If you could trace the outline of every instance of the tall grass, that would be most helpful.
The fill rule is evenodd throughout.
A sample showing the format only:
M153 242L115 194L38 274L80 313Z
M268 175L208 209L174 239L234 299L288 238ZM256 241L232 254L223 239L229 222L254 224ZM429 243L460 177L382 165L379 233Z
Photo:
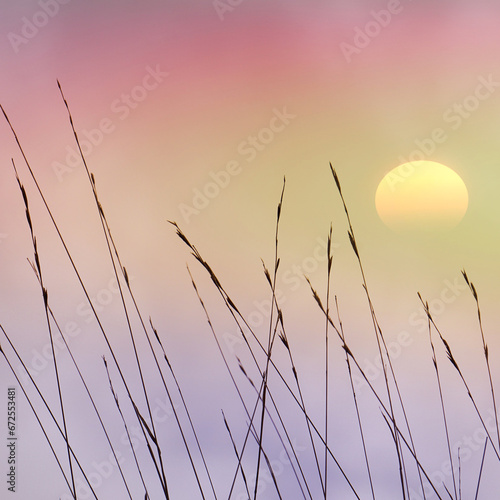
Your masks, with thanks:
M224 461L233 464L226 483L218 481L206 440L197 428L206 416L192 413L192 402L182 389L184 381L177 376L162 334L155 328L152 318L147 322L136 300L126 267L123 263L97 190L96 180L83 153L69 105L58 82L70 127L84 166L108 255L118 287L122 311L126 324L134 367L126 366L120 359L45 196L8 115L1 109L24 161L24 165L57 234L62 247L93 314L108 352L95 352L96 361L102 356L109 393L109 408L99 408L94 396L100 389L89 384L65 338L51 304L42 273L44 257L38 250L35 227L26 190L17 167L12 163L24 206L34 259L31 265L40 290L53 359L54 384L58 395L57 409L52 407L38 383L31 375L18 348L21 339L0 327L5 341L0 347L1 354L31 408L71 497L79 499L76 477L84 479L94 498L104 498L92 484L88 473L90 465L80 460L74 437L80 431L67 408L67 393L63 387L60 358L54 346L53 330L57 329L65 345L87 400L120 474L121 494L131 499L186 499L173 486L175 475L166 465L165 457L173 458L169 439L158 431L151 403L153 389L159 387L168 400L183 449L178 459L185 461L199 498L235 499L237 485L247 499L290 498L318 499L338 498L338 491L344 491L342 498L387 498L377 477L380 473L379 452L369 441L370 421L376 418L387 425L385 440L393 445L393 462L387 459L387 474L397 478L397 486L390 498L415 499L411 486L418 483L422 498L492 498L491 493L481 489L486 464L500 467L500 433L490 353L486 342L477 290L464 270L463 276L474 298L497 434L492 436L485 421L485 411L472 391L466 377L422 295L418 295L428 320L428 334L438 393L436 418L442 418L446 452L451 473L451 484L436 482L422 450L429 444L416 442L406 404L413 394L403 394L396 371L368 284L368 278L339 176L331 164L332 189L336 189L344 212L347 235L360 273L383 375L383 388L376 387L362 367L363 362L349 342L357 333L344 331L338 296L332 297L332 225L327 233L326 289L322 298L310 277L305 276L318 309L311 312L324 320L324 417L310 411L292 339L287 333L286 318L276 292L280 266L279 230L286 207L285 180L278 198L275 226L274 261L270 270L263 261L263 277L269 286L270 308L266 340L261 339L215 272L180 226L175 221L165 222L165 230L173 228L196 262L207 275L241 337L249 360L243 361L225 348L189 267L187 275L235 393L227 396L229 401L235 399L245 415L245 421L231 421L223 410L219 425L225 429L231 454ZM462 478L464 474L460 452L455 456L451 445L450 426L454 416L445 406L446 394L457 389L443 386L433 334L439 338L443 349L486 435L481 461L474 482L474 490L466 491ZM334 445L338 430L331 409L337 402L332 396L331 352L335 345L335 339L345 355L352 407L344 410L355 415L349 438L351 448L361 450L354 468L343 447ZM112 427L121 426L126 435L135 470L122 469L109 424L102 416L104 411L117 415ZM277 438L292 472L292 480L277 475L270 453ZM363 397L377 404L381 413L375 417L365 412L354 382L354 376L362 378L370 391ZM147 446L147 455L136 453L130 431L131 425L137 425ZM299 453L293 437L299 433L307 436L307 458ZM59 432L52 434L44 421L47 413ZM271 492L262 488L263 474L270 478ZM21 377L14 367L14 361L19 362L26 377ZM136 347L139 339L148 346L144 354ZM153 368L153 379L145 375L144 366ZM285 364L274 353L284 348ZM62 437L65 453L56 445ZM127 396L122 400L118 397L121 390ZM173 401L180 397L180 408Z

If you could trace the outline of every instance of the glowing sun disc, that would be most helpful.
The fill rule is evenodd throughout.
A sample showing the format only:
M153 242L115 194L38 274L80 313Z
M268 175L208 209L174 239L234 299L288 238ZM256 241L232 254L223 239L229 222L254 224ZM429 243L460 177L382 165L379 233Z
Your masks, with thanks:
M383 222L390 228L398 232L402 232L418 230L431 231L447 230L457 226L464 216L468 207L468 192L464 182L458 174L448 167L434 161L416 161L400 165L386 174L378 186L375 197L376 210Z

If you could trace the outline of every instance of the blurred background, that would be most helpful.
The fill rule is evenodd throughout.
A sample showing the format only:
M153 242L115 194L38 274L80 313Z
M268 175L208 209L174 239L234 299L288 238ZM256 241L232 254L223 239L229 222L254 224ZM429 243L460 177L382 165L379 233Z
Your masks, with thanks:
M239 446L243 442L247 419L223 363L185 268L189 264L224 351L251 408L257 396L238 368L237 356L255 382L259 377L240 335L210 279L167 221L176 221L204 257L263 343L267 342L271 294L260 261L273 268L276 209L286 175L279 241L278 295L307 406L319 429L324 429L324 390L325 326L303 274L326 300L326 240L332 223L334 259L330 297L337 296L348 344L381 393L385 390L369 311L355 257L347 237L347 222L328 164L335 166L348 205L375 310L393 357L420 459L443 492L442 480L451 485L437 389L431 359L426 318L416 293L424 296L486 416L492 407L474 301L460 273L464 267L478 290L495 381L499 378L498 283L500 153L497 148L500 111L498 4L493 2L334 1L128 1L32 0L2 3L0 21L0 102L8 115L100 316L132 389L144 411L128 330L94 200L57 84L61 84L106 216L145 320L151 316L183 388L220 496L227 495L237 462L219 410L224 410ZM134 497L141 498L141 485L108 384L101 356L111 357L6 121L0 121L0 320L49 402L57 409L58 399L41 291L28 262L34 256L23 203L12 166L13 159L27 192L49 302L91 387L131 480ZM468 188L469 208L460 225L444 232L396 234L381 222L375 208L375 192L383 176L403 162L419 157L443 163L459 174ZM76 452L94 476L98 498L117 498L125 493L116 466L109 475L103 466L110 454L65 348L58 351L70 435ZM371 497L340 340L330 331L330 444L361 497ZM455 457L461 447L464 492L475 491L485 433L452 366L436 339ZM19 498L38 498L42 486L48 499L69 494L46 442L19 389ZM173 498L197 498L199 494L163 388L155 372L147 345L138 327L138 347L144 359ZM399 477L391 437L374 396L358 376L359 397L376 493L383 498L397 498ZM314 499L322 495L303 417L273 372L269 379L304 461ZM267 426L268 453L286 498L299 498L280 444ZM330 498L354 498L333 462L330 466ZM294 383L285 349L278 341L274 355L287 380ZM483 485L487 492L498 466L490 446ZM16 382L6 363L1 361L2 391ZM246 457L249 476L255 472L257 449L253 442ZM15 355L5 348L17 372L39 404ZM110 370L124 408L127 398L113 365ZM261 498L277 498L271 483L265 483ZM137 452L148 462L146 443L137 438ZM239 478L233 498L246 498L243 483ZM419 490L415 469L409 476L415 499ZM443 130L439 144L432 139L435 129ZM151 469L152 498L158 485ZM79 498L92 498L83 486ZM473 98L482 84L482 99Z

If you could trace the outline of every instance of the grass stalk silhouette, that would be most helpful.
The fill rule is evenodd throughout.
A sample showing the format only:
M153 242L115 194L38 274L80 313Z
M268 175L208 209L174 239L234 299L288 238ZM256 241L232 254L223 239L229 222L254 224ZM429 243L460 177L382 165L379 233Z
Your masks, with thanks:
M39 283L43 299L45 316L50 342L54 371L56 382L63 427L67 451L71 482L71 493L75 500L77 500L77 494L71 454L68 436L68 430L64 405L61 387L59 371L55 349L51 322L50 320L48 292L44 285L42 271L38 249L28 202L28 198L24 187L21 182L13 159L12 160L12 165L15 172L16 179L24 201L26 217L30 232L34 255L34 259Z
M440 403L441 407L447 445L448 455L449 456L455 500L458 500L457 485L451 447L448 426L448 422L444 403L443 394L440 375L433 341L432 338L432 331L430 318L428 318L428 325L429 341L432 353L432 361L435 371L437 384L438 386ZM425 310L429 311L429 306L427 301L425 304Z
M192 244L180 228L177 223L173 221L168 221L175 227L177 236L190 248L192 254L208 273L217 290L223 299L225 305L235 321L256 366L260 373L261 378L263 381L263 374L253 351L243 330L243 326L249 331L252 337L256 342L259 349L264 353L269 360L270 365L278 376L282 383L310 424L312 428L324 446L327 446L324 438L296 396L285 378L272 359L267 357L268 352L244 317L240 312L234 302L230 297L209 265L203 258L196 247ZM355 488L338 460L329 447L327 447L328 453L330 457L334 462L355 496L359 498ZM276 405L269 390L268 393L275 409L277 409Z
M405 438L397 423L392 421L390 411L374 387L369 378L361 366L356 357L343 338L342 334L339 329L335 324L329 315L328 320L342 342L342 347L354 364L373 395L376 399L382 410L382 414L387 422L391 422L391 433L394 433L403 443L413 458L419 470L426 478L436 495L441 499L441 497L430 477L425 470L417 456L410 441ZM309 285L313 296L322 313L326 316L326 311L317 292L309 281ZM320 435L312 422L311 423L321 439ZM333 458L332 454L329 455Z
M379 354L382 364L383 373L390 410L390 418L395 428L396 424L392 398L387 371L384 360L384 356L382 351L381 342L385 345L385 341L381 330L378 325L371 299L366 282L365 274L359 253L349 213L342 191L340 182L334 167L330 164L330 169L339 193L347 219L348 225L348 235L350 243L357 259L361 274L363 285L368 302ZM392 433L394 439L399 467L400 479L403 497L403 500L406 500L406 492L404 464L400 445L396 431L394 428ZM390 363L390 358L386 347L385 353Z
M465 270L463 270L462 274L476 302L478 322L480 330L483 349L488 375L490 389L494 412L498 445L498 449L500 452L500 432L497 409L495 393L492 377L489 359L489 351L486 343L483 329L481 313L477 291L472 281L470 281Z
M26 391L24 386L1 345L0 346L0 352L8 366L23 394L40 428L55 459L59 469L68 488L72 493L72 484L68 478L63 466L62 465L58 455L54 448L51 440L34 406L30 397ZM0 324L0 328L5 336L8 338L4 329ZM97 496L93 493L96 500Z
M375 494L371 471L368 456L365 439L362 422L355 388L352 373L350 358L346 350L344 350L345 354L349 378L351 391L355 408L358 427L362 444L364 459L366 466L372 497L373 500L375 500ZM339 324L339 329L341 336L341 340L345 346L345 336L341 319L337 297L335 297L336 311ZM328 313L325 316L328 322Z
M47 412L66 444L73 459L77 465L93 496L97 499L97 496L84 470L67 439L65 434L54 414L52 409L28 369L23 359L9 336L0 323L0 329L29 379L41 400ZM21 388L23 393L27 399L31 410L40 426L53 453L55 453L50 437L46 433L43 425L40 420L37 409L33 405L23 384L20 380L4 350L0 347L2 354L8 365L10 370ZM73 497L72 487L57 455L56 460Z
M226 368L247 416L249 423L248 429L253 425L253 421L260 399L257 402L251 415L242 395L219 341L211 320L207 309L201 297L188 265L187 269L194 289L199 302L203 310L210 329ZM269 417L282 445L285 450L302 493L305 499L305 495L296 470L294 466L286 446L281 436L277 426L271 416ZM307 481L296 453L291 439L283 424L284 431L295 460L297 464L306 487L311 498L312 498ZM244 444L241 453L237 452L238 460L238 466L234 475L229 495L231 497L235 483L239 470L242 466L241 462L246 445L250 430L247 431ZM240 369L247 378L254 389L258 392L253 382L247 375L238 359ZM281 317L279 310L278 317Z
M252 427L251 433L255 440L261 450L262 455L264 458L270 474L274 486L277 494L279 498L279 500L283 500L273 469L271 463L265 450L261 447L260 438Z
M475 500L478 500L479 491L481 482L484 464L488 442L488 440L486 437L483 450L480 468L479 472L478 477L477 485L475 495Z
M347 235L358 265L381 363L383 388L377 390L346 340L337 295L335 299L336 318L332 320L333 304L332 273L332 224L327 239L326 292L323 303L308 277L307 282L324 318L324 394L319 415L312 415L306 407L303 387L277 294L277 278L280 271L279 236L285 187L284 179L275 219L274 262L269 269L261 262L271 295L266 342L261 340L213 270L175 222L171 223L196 260L208 275L244 342L243 347L252 364L250 372L244 366L245 358L228 358L189 268L188 273L225 367L244 410L242 442L236 439L222 410L223 421L229 440L237 462L234 475L228 474L230 500L240 479L248 500L260 500L265 478L273 490L271 495L288 500L290 487L274 469L271 458L272 444L276 434L297 483L293 498L313 499L335 494L341 480L333 481L333 463L353 498L362 498L357 481L366 481L365 488L375 500L376 490L366 436L366 428L353 378L355 370L367 385L389 431L386 439L394 444L397 459L398 495L404 500L411 498L411 481L417 473L424 500L428 483L437 497L461 500L465 492L465 459L460 449L456 458L452 454L450 431L451 414L446 406L433 337L434 329L443 344L448 358L458 373L486 435L475 491L477 500L483 479L489 442L500 462L500 433L494 386L477 291L465 272L463 276L475 300L478 320L496 426L496 437L490 433L474 396L447 342L434 321L427 304L418 293L426 314L432 358L438 387L440 408L453 485L435 484L418 456L402 394L382 328L376 313L346 201L336 171L329 165L347 220ZM156 382L167 396L182 443L181 453L187 452L199 498L218 498L216 484L210 472L209 459L202 447L193 416L174 369L175 364L150 316L148 325L141 312L97 192L95 177L88 167L68 103L58 82L59 89L90 186L113 272L130 340L128 346L134 358L133 369L129 373L116 356L87 288L5 110L1 108L36 188L92 312L111 357L109 367L106 357L102 356L113 402L124 427L140 480L140 485L134 469L130 478L121 467L112 440L81 369L54 315L42 272L41 260L26 191L12 162L23 201L30 233L34 259L31 265L42 293L58 396L57 412L48 402L4 329L0 327L10 346L7 354L0 344L0 351L20 387L45 437L72 498L77 500L77 479L84 478L94 498L98 496L74 451L71 440L74 423L68 419L59 361L61 356L56 352L54 334L57 329L85 391L116 462L128 499L135 495L129 487L134 480L146 500L156 500L158 488L164 498L174 500L170 472L163 459L165 450L155 423L150 401ZM335 341L344 352L359 436L366 475L353 481L349 469L342 464L342 450L332 449L331 434L335 430L330 398L332 374L331 355ZM298 412L303 430L310 438L306 448L312 454L308 470L295 448L286 417L291 410ZM130 430L130 420L137 421L148 451L144 456L135 453ZM47 411L65 445L64 453L56 451L55 441L40 417ZM10 357L12 351L29 377L29 391L14 370ZM123 408L111 380L116 375L126 394L125 405L133 414ZM285 410L278 402L277 393L291 398L292 404ZM173 393L180 395L182 408L179 413L173 400ZM246 473L250 467L255 469L255 483L251 484ZM130 390L133 376L140 385L136 395ZM284 350L285 368L275 352L278 347ZM144 354L139 348L139 338L147 343L149 349ZM151 380L146 376L148 362L155 374ZM252 440L257 444L257 456L250 455ZM251 385L250 395L242 391L242 384ZM139 319L138 333L132 321L133 316ZM211 490L202 483L205 473ZM315 490L310 486L320 478ZM454 474L458 460L458 477Z
M428 307L425 311L429 319L440 338L445 348L447 356L449 360L458 373L461 380L464 386L482 426L483 427L490 442L497 458L500 462L500 456L498 451L495 446L490 433L486 425L475 399L463 374L456 360L453 355L449 344L443 336L440 330L436 324ZM425 306L419 293L420 298L425 309Z
M271 309L269 321L269 329L267 353L266 365L263 374L263 384L262 407L260 426L260 430L258 438L258 445L259 447L256 470L256 478L254 492L254 500L256 500L259 480L260 466L264 428L264 423L266 412L266 402L268 383L269 367L276 331L276 327L273 331L273 317L276 289L276 280L280 261L278 255L278 236L285 185L285 180L284 178L281 196L277 210L275 237L275 249L274 268L271 287L272 287Z
M182 389L171 364L168 358L162 342L159 335L150 317L150 326L161 349L163 354L163 357L169 369L180 397L182 404L190 425L199 452L211 487L214 498L217 500L217 496L215 488L200 442L197 432L186 401L184 397ZM176 411L172 399L170 398L172 409L175 413ZM192 462L195 474L197 473ZM189 448L187 448L188 453L190 456Z
M57 81L58 88L67 111L70 124L84 168L91 186L93 195L95 201L99 216L115 277L119 290L120 297L123 307L134 355L147 408L149 418L150 434L155 445L158 455L159 469L161 473L160 478L166 499L169 500L169 495L167 481L162 458L161 449L159 446L152 412L141 363L137 350L135 337L134 336L128 311L125 301L113 253L112 246L118 259L119 259L116 247L111 241L111 235L104 211L97 194L94 176L90 173L74 124L72 115L68 104L59 81ZM127 275L124 266L119 265L126 277ZM126 281L129 281L127 276Z
M413 455L416 456L416 450L405 407L388 348L382 330L378 321L368 287L365 273L361 258L356 241L355 235L348 209L342 190L340 181L336 172L330 162L330 170L334 179L345 213L348 225L348 235L351 245L356 257L362 278L363 287L368 303L377 344L378 352L381 360L389 406L391 415L390 416L394 430L396 452L400 469L400 479L403 496L403 500L407 499L406 498L405 486L408 491L407 474L398 434L395 429L396 425L393 401L389 384L387 369L384 362L384 356L382 352L381 343L384 348L385 358L388 364L399 402L412 448ZM426 498L425 491L420 470L417 466L420 485L424 499Z
M105 341L129 398L132 403L133 400L132 395L119 364L106 332L85 284L62 234L45 197L22 146L17 134L10 120L3 107L0 104L0 108L7 122L27 168L39 194L45 208L48 214L68 259L80 285L94 317L96 319L99 329ZM164 484L160 475L160 480L166 497L168 494ZM143 431L143 435L146 441L148 440L147 433L140 424ZM158 469L156 462L155 464L156 469Z
M244 469L241 463L240 455L239 453L234 439L228 423L223 410L221 410L225 426L227 431L235 453L237 459L239 464L239 469L241 472L242 479L244 483L247 496L249 499L251 495L249 489L248 483Z
M124 474L118 458L115 449L103 420L100 412L97 407L89 387L85 380L80 368L77 362L61 328L49 304L49 312L53 322L56 327L61 338L75 368L81 381L93 409L98 419L101 428L112 453L114 459L130 500L132 500L132 496ZM30 262L31 267L37 279L40 279L34 263Z
M108 365L105 356L102 356L102 358L105 368L109 384L109 387L113 397L117 410L119 414L125 430L128 442L130 445L136 467L142 484L144 488L146 498L150 497L149 496L148 491L137 455L135 451L135 448L132 444L131 436L129 430L126 420L121 409L118 397L114 389L109 371Z
M324 464L324 498L327 500L328 484L328 455L327 451L328 445L328 426L329 404L329 323L327 318L325 320L325 441ZM327 317L329 316L330 292L330 285L333 257L331 252L332 232L332 225L330 225L330 229L327 241L327 275L326 298L326 305Z
M298 394L300 399L299 404L303 410L309 438L315 459L319 477L321 478L319 466L319 462L313 436L311 423L307 415L307 411L302 389L300 383L299 374L295 364L290 343L287 336L282 314L277 303L277 298L276 300L276 307L277 305L281 326L281 330L279 337L288 354L292 373L297 387ZM306 481L305 482L310 498L312 499L311 493ZM325 450L327 450L328 446L325 439Z
M284 440L272 415L268 407L266 409L266 413L270 422L275 430L281 444L287 455L287 458L291 466L303 497L305 499L305 493L303 489L297 472L292 461L289 453L285 445ZM300 462L297 455L288 431L280 414L277 415L284 433L286 437L300 471L308 493L310 494L310 490ZM252 380L248 375L240 360L238 359L239 366L241 371L259 398L258 402L254 407L254 411L250 419L252 421L258 408L258 403L262 403L262 385L260 391L256 386ZM245 437L244 448L250 434L257 436L255 426L249 424L247 427L247 433Z

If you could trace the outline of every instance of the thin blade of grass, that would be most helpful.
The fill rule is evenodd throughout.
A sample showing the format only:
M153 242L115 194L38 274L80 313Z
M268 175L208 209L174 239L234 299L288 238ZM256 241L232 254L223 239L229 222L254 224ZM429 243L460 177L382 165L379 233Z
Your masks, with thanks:
M329 394L329 324L328 320L330 297L330 282L333 258L331 253L332 231L332 225L330 225L330 229L327 240L327 275L326 298L326 306L327 316L325 320L325 439L324 462L324 499L327 500L328 486L328 438Z
M108 432L88 386L70 347L60 326L52 310L49 305L49 312L54 323L76 370L88 396L95 413L99 421L100 426L103 431L115 461L130 500L133 500L125 477L120 463ZM37 279L40 280L36 266L28 258L28 261Z
M475 500L478 500L478 498L480 486L482 475L485 458L488 441L486 437L482 457L478 479L475 496Z
M266 366L263 372L263 387L262 406L259 437L258 442L259 448L256 469L256 477L254 493L254 500L257 500L257 495L258 489L262 448L264 429L264 424L266 413L266 399L267 395L268 379L270 360L272 353L272 346L274 342L273 327L273 320L274 306L276 291L276 282L279 263L278 250L278 243L279 225L280 219L286 180L284 178L281 195L277 210L275 237L275 250L274 267L272 287L271 312L270 311L269 325L268 342Z
M21 182L13 158L12 163L15 174L23 199L33 247L35 261L39 279L39 285L42 292L45 316L50 342L54 372L55 376L63 427L67 449L68 460L72 485L72 496L77 500L77 493L73 467L73 463L69 446L68 431L65 408L63 400L60 379L59 370L54 343L53 335L49 312L48 293L45 287L42 272L38 250L33 226L26 192Z
M500 456L493 441L490 433L486 425L483 417L480 411L476 401L462 372L452 352L450 345L443 336L440 330L434 320L428 308L426 311L428 317L439 336L445 348L446 353L449 360L456 370L457 371L471 402L487 436L491 444L497 458L500 462ZM423 300L420 294L418 294L419 298L424 305Z
M373 386L369 378L357 360L354 354L344 340L342 347L352 360L363 379L378 402L385 413L385 416L390 419L390 413L382 399ZM432 481L430 477L425 470L413 449L411 442L409 443L396 423L395 426L395 431L412 456L418 468L428 481L438 498L441 499L438 491ZM328 317L330 324L341 339L342 339L342 335L338 327L336 326L331 317ZM326 315L326 311L318 300L315 300L325 316ZM311 424L320 439L323 439L312 421ZM313 296L317 298L317 293L309 282ZM336 461L335 456L330 452L331 457Z
M489 353L487 344L485 338L482 321L481 313L477 291L472 281L470 281L465 270L463 270L462 274L476 302L478 320L481 336L483 349L488 375L490 389L494 412L498 446L498 450L500 450L500 431L496 401L496 399L492 376L489 359Z
M240 313L238 309L230 306L228 302L229 296L218 280L212 279L216 287L238 328L258 369L260 370L258 362L245 334L243 326L250 332L260 350L267 356L267 351L244 316ZM270 365L274 368L275 372L292 398L311 425L311 427L323 444L325 444L323 436L303 407L280 370L275 364L273 359L269 359ZM209 265L205 262L196 248L190 243L186 243L188 240L175 221L167 221L176 228L178 236L193 250L193 255L209 273L213 273ZM328 452L354 495L359 499L359 496L336 456L333 453L329 447ZM269 390L270 400L274 401ZM273 402L275 408L279 414L276 404Z
M362 261L359 251L349 213L337 173L330 162L330 169L339 193L347 219L349 239L357 260L361 275L364 288L370 311L379 354L382 363L384 378L391 416L391 420L395 426L396 419L393 404L393 397L391 393L387 371L384 362L384 354L389 366L390 372L396 391L413 451L416 456L416 450L409 422L397 379L392 363L391 357L385 341L385 339L377 318L369 291ZM400 475L400 481L404 500L406 499L405 486L408 490L407 474L404 459L399 441L398 434L395 432L397 438L395 445L399 465ZM425 499L425 492L422 478L418 466L417 471L422 492ZM385 350L382 351L381 343Z
M252 423L258 406L257 405L260 400L257 402L251 416L242 395L219 341L211 320L207 309L201 297L188 265L187 267L188 272L197 297L206 317L211 332L230 377L249 420ZM312 500L306 478L294 448L292 441L284 425L283 426L284 432L307 489ZM270 416L270 420L285 450L302 493L305 499L305 496L295 467L283 440L273 419ZM239 459L238 466L234 475L229 495L231 497L239 471L243 454L245 449L249 433L246 436ZM237 311L237 307L229 306L230 311ZM247 346L251 349L246 338L243 334ZM256 386L251 382L252 386Z
M49 415L63 439L69 448L71 454L81 473L90 489L93 496L97 499L97 496L85 472L71 446L66 439L64 432L60 425L47 401L33 377L29 371L25 363L11 339L1 324L0 325L0 329L22 367L41 400ZM3 354L7 362L17 381L21 384L16 373L15 373L13 368L4 351ZM23 389L23 393L27 396L27 392ZM36 415L37 419L38 419L37 413Z
M150 403L142 367L138 353L129 315L118 274L117 267L113 255L111 240L111 234L103 208L98 198L94 176L90 173L74 124L72 115L67 101L64 95L60 82L56 81L67 112L71 128L88 178L90 183L98 211L102 228L119 291L120 298L122 303L136 363L147 408L149 419L149 425L145 427L151 430L154 437L153 442L154 443L158 454L159 468L161 473L160 478L165 494L167 500L169 500L169 495L167 481L163 463L161 450L156 435L156 431ZM116 247L113 242L115 254L119 260ZM124 269L120 262L120 269ZM144 331L145 327L143 323Z
M127 423L120 406L118 397L114 389L110 375L108 365L105 356L101 356L103 361L109 384L110 390L112 394L116 407L118 411L126 433L127 439L131 449L136 467L140 477L141 482L145 491L145 494L148 498L147 488L142 472L139 462L138 458L135 451L135 447L132 443L131 437Z
M239 463L238 469L242 471L241 472L242 477L245 487L248 498L250 498L250 493L247 480L246 477L243 467L241 463L240 455L237 449L237 447L231 432L229 425L225 416L224 412L222 411L223 418L226 429L228 433L235 453Z
M33 414L46 440L59 468L66 484L73 497L72 487L64 469L55 450L47 432L30 398L25 389L23 384L19 378L15 370L3 349L0 344L0 352L8 365L11 372L14 376ZM3 332L3 327L0 326ZM95 498L97 498L94 493Z
M217 500L217 496L210 472L199 440L197 432L190 413L180 385L176 376L173 368L168 358L162 342L159 335L150 318L150 325L154 333L156 339L161 348L165 360L168 366L181 399L182 404L188 418L189 423L197 445L197 447L203 462L205 471L209 480L214 498Z
M353 397L357 419L358 428L359 430L363 449L363 453L367 471L372 499L375 500L375 494L370 466L368 456L362 422L355 388L351 368L350 357L347 351L345 351L347 365L350 382L351 390ZM343 328L343 324L341 319L337 297L335 297L336 311L342 340L345 346L345 336Z
M130 399L132 398L128 385L115 354L92 299L89 294L85 284L56 221L45 196L36 177L29 161L25 153L18 136L4 108L0 104L0 108L10 128L23 159L37 190L53 226L64 249L66 255L69 261L77 279L80 285L101 333L106 343L118 372Z
M432 337L431 321L428 316L428 328L429 338L432 354L432 360L436 375L437 382L442 413L446 439L451 471L454 490L455 500L458 500L457 486L457 482L455 477L455 473L450 441L447 418L445 408L442 388L439 370ZM425 304L425 310L428 314L429 308L427 301Z

